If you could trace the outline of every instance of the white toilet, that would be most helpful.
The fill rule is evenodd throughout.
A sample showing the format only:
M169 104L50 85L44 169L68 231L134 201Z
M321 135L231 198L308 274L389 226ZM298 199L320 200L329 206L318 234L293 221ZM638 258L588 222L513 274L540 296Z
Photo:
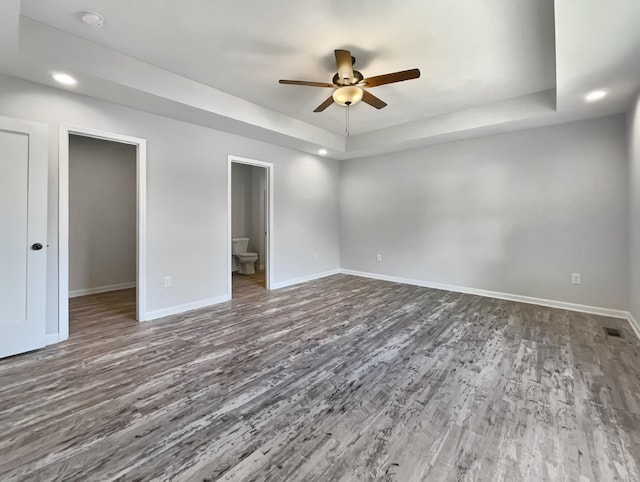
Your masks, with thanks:
M244 274L254 274L255 270L254 265L258 258L258 253L247 252L249 240L249 238L243 237L236 238L232 238L232 254L238 262L239 268L239 273Z

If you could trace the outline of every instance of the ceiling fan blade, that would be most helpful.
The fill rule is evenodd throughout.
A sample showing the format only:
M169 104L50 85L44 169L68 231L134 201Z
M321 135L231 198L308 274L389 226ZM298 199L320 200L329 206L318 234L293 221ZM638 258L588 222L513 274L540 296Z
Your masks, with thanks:
M363 89L363 94L362 101L378 109L382 109L388 105L383 101L382 100Z
M350 52L346 50L334 50L335 55L337 68L339 78L343 81L344 84L351 84L354 77L353 68L353 62L352 57Z
M334 88L335 86L334 84L319 82L302 81L294 80L282 80L282 79L278 81L281 84L286 84L306 86L321 87L325 87Z
M334 103L334 101L333 96L328 97L323 103L318 106L313 112L321 112L323 111L332 104Z
M414 79L419 78L420 76L420 69L411 69L409 70L401 71L393 73L376 76L365 79L360 83L369 88L392 83Z

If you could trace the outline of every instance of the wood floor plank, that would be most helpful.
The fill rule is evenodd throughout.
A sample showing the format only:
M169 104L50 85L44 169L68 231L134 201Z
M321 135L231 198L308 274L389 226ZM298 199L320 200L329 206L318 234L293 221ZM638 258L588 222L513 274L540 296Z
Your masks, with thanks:
M381 480L385 481L460 480L479 481L640 480L640 343L625 321L549 308L341 275L274 291L264 290L264 272L252 277L235 276L232 302L148 323L135 323L135 289L71 299L71 335L69 341L35 352L0 361L0 480ZM603 326L619 328L626 337L618 340L605 335Z

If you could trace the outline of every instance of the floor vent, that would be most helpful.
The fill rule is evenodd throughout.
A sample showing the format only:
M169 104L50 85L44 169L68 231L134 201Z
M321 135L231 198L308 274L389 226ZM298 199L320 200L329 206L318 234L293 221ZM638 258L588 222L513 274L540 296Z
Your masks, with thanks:
M620 329L608 327L604 327L603 329L607 336L611 337L624 338L624 337Z

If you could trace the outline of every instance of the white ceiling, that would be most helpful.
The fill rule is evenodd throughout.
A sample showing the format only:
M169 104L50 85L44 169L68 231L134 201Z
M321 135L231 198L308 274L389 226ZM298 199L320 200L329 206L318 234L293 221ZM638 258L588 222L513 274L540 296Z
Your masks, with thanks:
M640 84L640 2L636 0L455 0L375 0L328 0L313 3L300 1L131 0L125 3L103 0L3 0L0 22L0 72L51 86L50 69L65 69L80 79L77 92L314 153L326 146L335 159L355 157L450 140L625 111ZM357 59L356 68L369 76L417 67L422 71L422 78L370 90L390 105L379 111L361 102L351 110L351 138L344 139L344 108L334 105L321 114L311 111L332 93L330 89L279 85L280 78L329 82L335 71L333 49L348 48ZM94 29L80 21L81 10L98 10L106 19L103 29ZM583 94L594 88L607 88L611 93L598 105L584 103Z
M356 68L369 76L418 67L422 73L421 79L375 88L371 92L388 102L388 107L378 112L366 104L355 105L351 113L351 133L356 134L478 105L549 89L555 86L553 0L499 0L491 1L463 0L411 1L379 0L373 2L334 0L310 3L298 0L256 1L164 0L121 2L93 0L23 0L23 15L77 36L247 100L340 134L344 132L344 109L336 104L321 114L312 110L331 94L331 89L279 85L278 78L330 82L336 70L333 49L348 48L357 59ZM86 9L97 10L107 19L102 29L92 28L81 22L79 13Z

